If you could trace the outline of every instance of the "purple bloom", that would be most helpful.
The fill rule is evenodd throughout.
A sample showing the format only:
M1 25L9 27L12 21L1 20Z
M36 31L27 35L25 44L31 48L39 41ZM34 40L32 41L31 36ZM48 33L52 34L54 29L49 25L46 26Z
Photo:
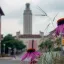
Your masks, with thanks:
M39 53L41 52L34 51L36 52L30 52L32 53L28 52L27 52L23 55L22 60L25 60L26 58L30 58L30 60L34 60L35 59L42 54Z
M56 35L60 35L60 33L64 33L64 24L60 25L56 28Z

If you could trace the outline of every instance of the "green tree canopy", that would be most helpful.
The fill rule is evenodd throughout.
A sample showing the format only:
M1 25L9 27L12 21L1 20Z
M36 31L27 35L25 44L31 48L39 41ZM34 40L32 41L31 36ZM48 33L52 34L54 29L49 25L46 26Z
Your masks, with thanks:
M16 48L17 50L21 50L25 48L27 46L23 44L23 41L20 41L16 39L10 34L9 34L7 35L3 38L1 45L2 45L2 51L4 47L3 43L4 45L5 43L5 48L7 53L8 51L8 47L11 47L12 49Z
M49 39L47 39L47 40L43 42L39 45L40 49L46 48L50 51L53 46L53 42Z

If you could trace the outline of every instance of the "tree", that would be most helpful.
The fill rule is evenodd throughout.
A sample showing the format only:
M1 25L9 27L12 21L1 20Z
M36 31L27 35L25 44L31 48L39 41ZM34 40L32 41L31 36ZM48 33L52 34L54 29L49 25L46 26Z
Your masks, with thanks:
M42 42L39 46L40 49L42 50L44 47L44 42Z
M1 47L3 53L3 48L4 48L3 44L5 44L5 52L8 53L8 48L11 47L12 52L15 47L17 50L21 50L25 48L27 46L23 44L23 41L20 41L16 39L10 34L9 34L5 36L2 41L1 45L2 49Z
M40 49L45 49L46 52L47 50L50 51L51 50L53 46L52 47L53 43L50 39L48 39L44 42L43 42L39 45Z

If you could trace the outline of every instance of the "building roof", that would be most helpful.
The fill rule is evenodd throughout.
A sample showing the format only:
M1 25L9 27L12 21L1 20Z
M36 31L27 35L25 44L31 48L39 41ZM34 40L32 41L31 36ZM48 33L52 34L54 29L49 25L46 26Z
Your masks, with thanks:
M3 15L5 14L3 12L0 6L0 14Z
M41 38L41 36L39 35L32 35L28 34L30 35L20 35L19 38Z

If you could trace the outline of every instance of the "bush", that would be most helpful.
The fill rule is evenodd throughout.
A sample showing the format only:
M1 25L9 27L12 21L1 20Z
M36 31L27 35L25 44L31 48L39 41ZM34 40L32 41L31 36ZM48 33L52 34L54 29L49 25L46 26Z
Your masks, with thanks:
M54 48L53 51L61 51L61 47L56 47L58 48Z
M4 43L5 45L5 53L7 54L10 46L12 53L11 53L12 55L15 47L17 51L18 50L21 50L25 48L27 46L23 44L23 41L20 41L16 39L10 34L9 34L5 36L1 42L1 51L3 54L4 50Z

